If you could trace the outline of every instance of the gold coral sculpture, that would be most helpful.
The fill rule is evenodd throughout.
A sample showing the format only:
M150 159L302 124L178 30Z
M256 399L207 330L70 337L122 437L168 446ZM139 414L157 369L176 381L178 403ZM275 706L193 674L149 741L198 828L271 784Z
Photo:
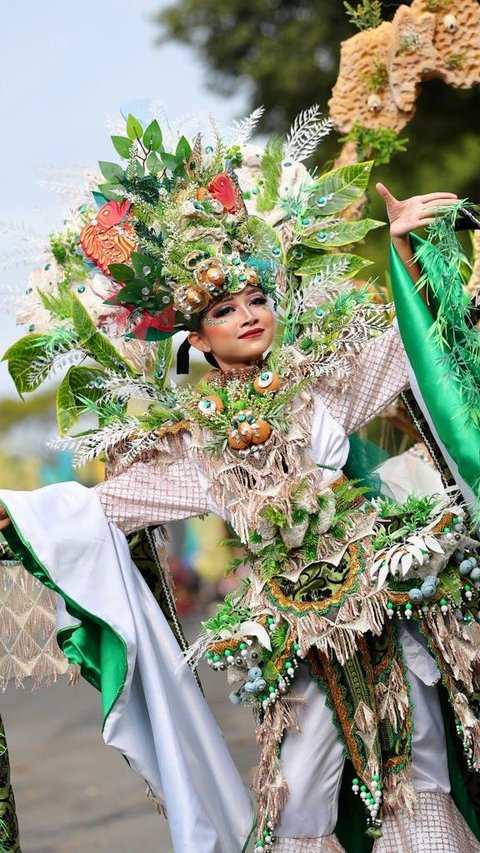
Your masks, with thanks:
M480 5L478 0L413 0L410 6L403 5L398 8L391 22L384 21L377 27L361 31L342 43L339 74L328 105L335 129L342 134L347 134L357 126L367 130L391 130L399 134L414 116L422 82L436 78L456 88L470 88L480 81ZM473 235L473 246L475 262L468 289L477 294L477 303L480 299L480 230ZM342 166L358 161L356 142L352 140L345 143L335 165ZM366 196L355 202L347 212L347 217L354 220L362 216Z
M397 10L392 22L383 22L377 28L364 30L342 43L339 74L329 103L330 113L336 129L345 135L358 123L364 128L378 130L387 128L400 132L413 117L421 83L432 78L439 78L449 85L459 88L469 88L480 81L480 6L477 0L413 0L411 6L402 5Z

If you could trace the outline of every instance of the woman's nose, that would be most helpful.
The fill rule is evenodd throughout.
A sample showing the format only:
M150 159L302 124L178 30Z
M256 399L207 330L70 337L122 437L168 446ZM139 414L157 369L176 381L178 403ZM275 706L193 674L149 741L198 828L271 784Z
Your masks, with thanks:
M244 325L248 324L252 324L256 322L258 318L256 318L254 313L249 306L242 306L243 315L242 317L241 324Z

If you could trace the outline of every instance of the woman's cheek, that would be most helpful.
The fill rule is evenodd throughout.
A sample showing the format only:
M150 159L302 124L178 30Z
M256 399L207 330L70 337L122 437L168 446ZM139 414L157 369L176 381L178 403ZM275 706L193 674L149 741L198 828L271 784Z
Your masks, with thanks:
M209 342L213 347L217 344L226 341L231 341L234 333L236 337L234 325L226 318L219 318L219 319L208 325L207 337Z

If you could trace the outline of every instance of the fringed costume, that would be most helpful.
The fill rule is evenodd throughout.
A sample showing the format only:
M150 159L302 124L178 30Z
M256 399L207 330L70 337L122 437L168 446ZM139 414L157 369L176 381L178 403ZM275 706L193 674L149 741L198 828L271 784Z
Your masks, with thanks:
M366 188L371 164L359 164L312 177L301 164L328 129L315 108L297 119L285 144L273 141L262 151L245 143L258 114L236 127L237 139L226 142L214 127L212 140L180 137L172 154L155 120L146 127L130 115L125 136L113 140L128 165L100 164L106 181L94 192L98 212L82 205L67 236L56 235L50 287L35 293L49 331L40 326L6 353L19 390L34 388L65 353L81 354L62 382L57 405L64 434L83 413L99 415L99 426L69 440L80 463L102 452L108 460L108 480L91 490L64 483L31 493L1 491L0 498L13 523L5 535L27 572L56 594L58 641L68 661L102 692L104 739L119 749L166 809L176 853L237 853L248 848L253 818L252 807L191 672L201 658L228 677L231 703L251 705L256 718L259 761L254 783L257 807L253 837L256 851L284 853L423 851L461 853L480 850L480 826L460 780L480 769L480 648L478 543L468 511L478 512L479 442L475 354L478 350L457 276L450 223L442 219L431 241L418 247L435 307L435 322L396 256L392 266L398 320L392 324L391 306L378 304L352 282L366 261L343 250L380 223L347 221L341 214ZM349 438L383 411L410 385L461 487L426 497L409 496L402 505L386 494L371 495L354 469ZM186 653L165 572L164 523L215 512L230 525L248 571ZM213 369L198 386L165 386L173 330L194 328L211 301L251 285L261 288L277 306L280 324L273 348L259 363L228 373ZM43 673L45 645L34 663L9 640L2 676Z

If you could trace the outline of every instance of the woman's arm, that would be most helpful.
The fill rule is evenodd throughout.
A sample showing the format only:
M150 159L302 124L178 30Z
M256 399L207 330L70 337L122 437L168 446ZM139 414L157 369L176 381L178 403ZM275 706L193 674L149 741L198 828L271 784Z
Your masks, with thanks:
M164 458L135 463L123 473L95 486L94 490L98 497L107 518L126 534L146 527L205 514L210 511L205 491L200 482L196 467L185 452L169 461Z
M122 473L97 485L93 489L99 499L107 519L126 534L146 527L209 513L209 505L196 468L182 447L183 453L172 456L172 460L166 460L164 456L144 462L135 463ZM6 529L10 524L10 519L4 507L0 505L0 531Z
M415 260L409 234L418 228L425 227L434 222L437 210L452 204L458 198L454 193L439 192L416 196L403 200L397 200L383 183L377 183L376 188L379 194L385 202L387 215L390 225L390 232L393 244L401 260L408 271L412 280L415 284L421 277L421 269ZM421 288L420 293L425 304L429 306L426 288Z

